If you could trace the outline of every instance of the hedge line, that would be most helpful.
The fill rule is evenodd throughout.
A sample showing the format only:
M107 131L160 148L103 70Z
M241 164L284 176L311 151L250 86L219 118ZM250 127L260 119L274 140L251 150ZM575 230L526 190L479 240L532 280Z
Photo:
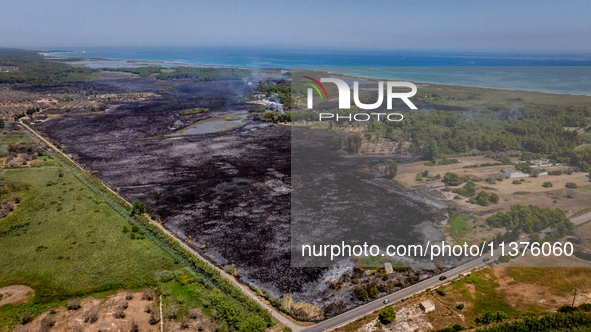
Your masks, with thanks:
M522 320L510 322L501 323L474 330L476 332L540 332L549 331L555 329L564 329L583 326L591 326L591 315L585 312L577 311L570 313L555 313L539 317L529 317Z

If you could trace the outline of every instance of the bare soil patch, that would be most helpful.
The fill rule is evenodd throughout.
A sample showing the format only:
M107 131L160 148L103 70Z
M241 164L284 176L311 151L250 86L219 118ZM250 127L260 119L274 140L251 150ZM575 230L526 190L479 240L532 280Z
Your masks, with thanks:
M10 303L14 304L18 304L28 302L34 295L34 290L28 286L20 285L14 285L0 288L0 293L2 296L0 300L0 306Z

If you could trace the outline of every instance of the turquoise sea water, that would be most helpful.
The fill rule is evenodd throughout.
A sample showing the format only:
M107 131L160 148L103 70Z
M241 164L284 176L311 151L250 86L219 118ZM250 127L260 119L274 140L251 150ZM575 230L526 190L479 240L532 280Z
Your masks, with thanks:
M388 51L300 50L258 48L216 47L90 47L84 48L59 49L69 53L53 53L54 56L132 60L161 61L182 64L211 65L266 68L290 68L314 65L314 69L355 76L391 80L405 80L419 82L535 91L566 94L591 95L591 54L521 54Z

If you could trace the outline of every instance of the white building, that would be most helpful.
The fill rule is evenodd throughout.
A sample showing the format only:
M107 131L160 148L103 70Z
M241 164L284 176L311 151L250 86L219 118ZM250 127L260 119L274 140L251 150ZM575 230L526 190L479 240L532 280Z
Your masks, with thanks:
M390 274L393 273L393 269L391 263L385 263L385 268L386 274Z
M508 178L512 178L529 177L530 175L526 173L524 173L518 170L514 169L504 169L499 172L496 172Z
M431 300L427 300L422 302L421 302L419 306L422 311L426 313L435 310L435 306L433 302Z

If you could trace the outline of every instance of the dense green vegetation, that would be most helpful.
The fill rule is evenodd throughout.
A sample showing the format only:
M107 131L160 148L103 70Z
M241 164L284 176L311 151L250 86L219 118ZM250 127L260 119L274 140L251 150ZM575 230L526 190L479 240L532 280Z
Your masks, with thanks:
M395 320L396 316L396 312L395 312L393 307L392 306L388 306L380 311L379 318L382 323L387 324L388 324Z
M207 112L210 110L207 108L194 108L190 109L182 110L178 113L182 116L187 115L189 115L198 114L203 112Z
M378 121L372 117L367 123L366 133L396 141L403 140L411 140L415 146L422 149L425 159L432 160L441 154L476 154L486 151L515 154L520 152L532 158L546 154L550 159L563 163L568 163L582 171L591 171L591 149L574 149L581 144L590 142L591 136L587 134L580 134L576 131L568 131L563 127L587 127L591 113L591 107L582 107L527 104L511 113L508 117L506 110L497 108L469 111L435 111L424 114L418 111L405 112L403 121L398 122ZM305 113L298 113L294 119L317 121L318 117L314 112L309 111ZM332 113L347 114L355 112L353 110L341 111L331 110ZM335 122L335 126L348 126L347 121ZM507 164L505 159L500 164Z
M489 225L497 228L504 227L509 230L515 230L520 229L527 233L538 232L548 227L555 227L560 235L564 236L572 232L574 226L566 216L564 211L560 209L543 208L533 205L526 206L518 205L512 205L510 211L506 213L500 212L490 217L486 220Z
M0 66L13 66L18 67L18 70L6 72L0 72L0 83L22 83L32 85L55 85L78 81L88 80L96 70L84 67L75 67L64 63L58 62L46 61L43 56L34 51L19 50L11 49L0 49Z
M188 79L195 81L208 81L231 80L238 80L250 76L251 72L249 70L233 68L218 68L186 67L175 67L173 71L162 72L154 76L156 79L161 80Z
M591 324L591 316L589 313L581 311L576 311L569 313L554 313L538 317L526 317L526 319L496 324L480 328L474 331L483 332L555 332L562 331L567 332L584 331L588 331L588 328Z
M291 109L291 83L287 81L281 81L276 84L270 82L266 84L261 84L256 88L262 91L266 92L269 97L276 97L281 103L285 109Z
M108 71L125 72L139 75L141 77L147 77L153 74L157 74L162 72L162 67L156 66L148 66L148 67L126 68L105 68L101 70Z

